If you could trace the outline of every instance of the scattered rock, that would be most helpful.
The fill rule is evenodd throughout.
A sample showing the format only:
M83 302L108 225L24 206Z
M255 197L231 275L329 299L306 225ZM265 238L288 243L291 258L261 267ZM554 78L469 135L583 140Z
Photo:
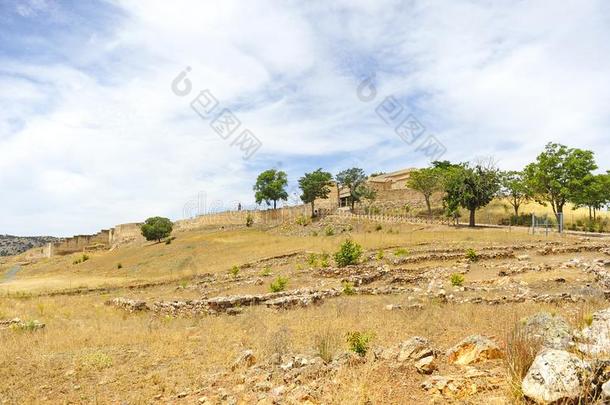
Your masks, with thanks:
M550 349L545 349L537 355L522 383L522 390L525 396L538 402L547 403L577 399L582 391L582 386L586 375L590 368L589 364L581 360L575 355L562 350Z
M255 364L256 360L256 358L252 350L246 350L240 354L231 367L231 370L234 371L239 368L244 367L249 367Z
M452 364L465 365L481 361L502 358L503 354L497 344L488 338L480 335L471 335L449 350L447 354L449 363Z
M573 336L569 324L559 315L554 316L547 312L541 312L522 320L523 324L523 330L526 335L540 342L544 347L561 350L565 350L573 345Z
M582 342L578 346L579 350L584 353L591 355L598 355L604 353L610 353L610 308L609 308L593 313L591 325L583 329L579 337Z
M37 320L25 321L18 318L11 319L5 320L0 320L0 329L11 329L16 330L31 331L40 330L45 328L45 324L40 322Z
M419 360L425 357L434 356L436 352L431 347L430 342L426 338L415 336L399 345L399 349L397 359L397 361L401 362L408 361L414 361Z
M437 369L437 366L435 362L435 356L433 355L429 355L431 356L424 357L418 360L414 363L414 365L417 371L422 374L430 374Z

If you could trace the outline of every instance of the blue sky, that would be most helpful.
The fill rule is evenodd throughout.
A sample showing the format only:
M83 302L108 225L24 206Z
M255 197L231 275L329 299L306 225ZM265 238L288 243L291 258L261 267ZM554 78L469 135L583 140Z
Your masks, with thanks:
M0 190L0 233L24 235L92 233L119 223L139 221L155 214L178 219L198 195L206 195L206 207L229 208L238 202L252 204L251 187L259 171L273 166L288 172L292 192L301 173L322 167L334 173L349 166L362 166L367 172L426 166L431 158L416 147L431 135L446 148L443 159L466 161L492 154L502 168L519 168L533 159L549 140L594 150L600 167L607 170L610 86L610 9L605 1L361 1L222 1L68 1L34 0L0 2ZM241 121L240 129L226 141L190 108L191 101L205 88ZM394 126L410 113L426 128L422 136L410 146L395 133ZM232 141L243 128L248 128L263 144L248 161ZM402 115L390 126L375 113L378 106L390 95L401 105ZM189 65L192 90L187 96L177 96L171 89L172 80ZM359 83L371 77L377 94L370 102L358 98Z

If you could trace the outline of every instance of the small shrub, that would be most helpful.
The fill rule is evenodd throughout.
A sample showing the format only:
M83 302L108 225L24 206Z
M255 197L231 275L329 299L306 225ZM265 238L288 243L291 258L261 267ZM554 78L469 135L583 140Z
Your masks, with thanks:
M458 273L452 273L450 277L450 281L453 286L462 286L465 280L464 276L462 274Z
M82 262L84 262L90 259L90 257L88 255L84 254L83 254L82 258Z
M73 265L76 265L82 263L82 259L77 259L73 261Z
M378 260L382 260L384 257L384 251L380 249L377 253L376 255L376 259Z
M229 272L233 277L237 277L240 271L240 268L236 265L234 265L229 271Z
M335 261L339 267L344 267L348 265L357 264L362 254L362 247L354 241L347 239L341 245L339 251L335 253L334 257Z
M345 280L342 284L343 288L343 293L346 295L351 295L355 294L354 286L353 283L346 281Z
M168 238L165 242L166 245L170 245L172 243L172 239L170 238Z
M268 333L265 339L264 349L269 357L273 355L284 356L292 351L292 338L290 330L285 326L281 326L278 330L272 331Z
M301 263L297 263L296 268L299 271L303 270L304 268L303 264Z
M40 302L39 301L36 305L38 314L40 316L44 316L45 311L45 307L44 303Z
M288 282L288 279L281 276L279 276L270 284L270 288L271 292L279 292L285 290L286 286Z
M311 219L305 215L304 214L300 214L296 219L296 224L304 227L305 226L309 225L311 223Z
M312 231L311 235L314 237L317 237L318 236L318 232L316 231Z
M383 227L382 226L381 224L376 224L375 227L375 231L381 231Z
M311 253L308 255L307 262L308 264L313 267L316 267L318 263L318 258L316 254L315 253Z
M585 326L591 326L591 325L593 321L593 314L589 313L583 315L583 319L582 321Z
M247 227L251 227L254 223L254 218L249 212L246 217L246 225Z
M266 277L271 275L271 268L268 266L267 266L261 271L260 275L264 277Z
M333 226L327 225L324 230L326 236L333 236L335 233Z
M349 224L346 229L347 229L348 233L349 232L353 231L353 226L350 224Z
M320 257L320 265L322 268L326 268L330 266L329 261L330 256L329 255L328 253L323 253Z
M186 280L182 280L181 282L180 280L179 287L183 289L184 289L188 286L188 282Z
M394 253L395 256L404 256L409 255L409 250L405 248L399 248L395 250Z
M477 253L474 249L470 248L468 250L467 248L465 255L466 257L470 262L474 262L478 261L479 257Z
M10 329L14 331L21 332L32 332L38 329L39 329L39 323L35 321L31 320L22 323L10 325Z
M372 333L355 331L347 333L347 341L349 349L350 350L363 357L365 356L369 349L370 340L374 339Z
M81 365L85 368L91 369L100 370L107 368L112 367L113 363L112 357L100 351L96 351L82 356L81 359Z
M117 264L117 269L122 269L123 267L124 266L120 263Z

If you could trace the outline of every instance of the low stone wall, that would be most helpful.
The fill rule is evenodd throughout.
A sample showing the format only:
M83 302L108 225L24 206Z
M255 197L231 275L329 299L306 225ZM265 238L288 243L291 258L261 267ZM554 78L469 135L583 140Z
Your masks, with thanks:
M288 221L294 221L301 215L310 216L310 206L301 205L293 207L286 207L274 210L253 210L231 211L201 215L191 219L179 220L174 223L174 230L179 231L186 231L212 225L245 225L249 214L253 220L254 224L277 224Z

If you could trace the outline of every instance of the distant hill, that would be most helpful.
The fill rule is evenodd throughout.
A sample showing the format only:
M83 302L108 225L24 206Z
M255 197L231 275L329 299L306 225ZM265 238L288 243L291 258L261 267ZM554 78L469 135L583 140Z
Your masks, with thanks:
M44 246L45 244L58 241L58 238L48 236L30 237L24 237L8 235L0 235L0 256L6 256L15 255L24 252L29 249L36 247Z

